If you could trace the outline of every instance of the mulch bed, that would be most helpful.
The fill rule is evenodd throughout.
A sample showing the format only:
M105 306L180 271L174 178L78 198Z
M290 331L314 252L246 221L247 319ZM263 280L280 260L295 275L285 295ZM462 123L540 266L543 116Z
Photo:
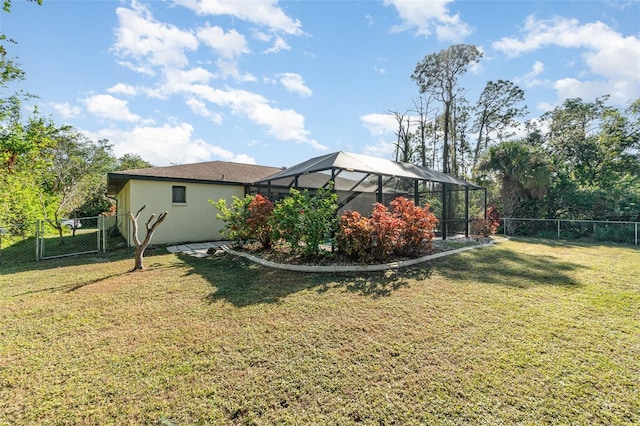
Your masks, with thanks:
M287 264L324 266L327 265L364 265L397 262L408 260L424 256L452 250L456 248L449 245L444 244L440 241L433 241L431 249L412 257L395 254L390 256L382 262L375 261L363 262L336 251L332 253L330 247L326 247L322 254L318 256L308 255L298 252L294 252L289 245L280 242L274 243L271 249L263 249L259 242L249 242L233 247L235 250L249 253L262 259L278 263ZM474 241L472 243L481 243L485 241Z

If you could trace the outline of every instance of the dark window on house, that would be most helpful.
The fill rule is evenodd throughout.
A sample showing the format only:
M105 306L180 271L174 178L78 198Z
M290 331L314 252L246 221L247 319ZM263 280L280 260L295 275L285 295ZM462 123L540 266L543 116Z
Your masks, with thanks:
M172 202L175 203L186 203L186 187L184 186L173 186L172 189Z

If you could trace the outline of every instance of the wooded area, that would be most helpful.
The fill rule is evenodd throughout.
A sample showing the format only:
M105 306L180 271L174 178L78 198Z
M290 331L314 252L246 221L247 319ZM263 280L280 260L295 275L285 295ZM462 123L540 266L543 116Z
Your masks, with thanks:
M465 91L458 83L461 76L483 56L474 45L454 45L447 49L426 56L416 67L411 77L418 85L420 95L406 112L392 112L398 123L395 159L434 168L489 188L490 203L498 206L505 216L516 217L640 221L640 99L632 100L625 109L608 105L609 96L605 94L593 101L569 99L537 118L523 120L528 112L524 91L512 82L501 80L488 82L475 104L464 97Z
M44 219L62 233L61 219L66 218L93 216L114 210L112 202L106 196L106 173L111 171L152 166L135 154L127 154L120 158L115 157L107 140L93 141L71 126L58 124L40 114L36 106L29 116L23 116L26 102L32 103L37 96L19 90L14 93L7 93L8 86L17 86L25 78L25 74L18 63L9 55L11 45L17 43L0 33L0 223L14 235L20 235L38 219ZM4 1L4 12L10 12L11 1Z

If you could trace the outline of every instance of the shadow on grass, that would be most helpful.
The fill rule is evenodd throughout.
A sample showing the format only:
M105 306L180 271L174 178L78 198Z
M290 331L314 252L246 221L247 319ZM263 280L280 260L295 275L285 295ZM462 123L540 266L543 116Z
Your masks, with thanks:
M120 236L110 236L107 242L107 253L97 251L97 232L78 234L74 236L65 234L61 240L57 235L46 238L46 256L55 256L41 261L36 260L36 237L26 237L9 245L5 240L0 248L0 274L8 274L33 270L42 270L56 268L63 266L86 264L109 260L119 260L128 256L133 259L133 248L128 248ZM162 247L158 246L156 251L161 251ZM150 246L150 252L155 249Z
M14 297L22 296L24 295L48 292L54 293L59 292L71 293L91 284L96 284L107 280L112 278L121 276L126 274L128 272L122 272L108 275L94 279L83 282L70 284L66 284L61 286L53 287L49 287L36 290L27 291L22 293L15 294Z
M528 288L539 285L560 286L571 288L581 285L571 277L568 273L584 266L569 262L562 261L550 254L542 255L536 255L516 252L499 245L487 249L470 251L460 256L445 257L434 263L434 269L442 276L456 280L471 281L521 288ZM571 245L566 243L542 240L531 241L527 240L520 240L528 244L544 245L550 249L570 249Z
M85 265L90 264L117 261L130 258L132 262L132 268L134 263L133 259L134 253L133 248L120 248L115 250L109 250L105 253L93 253L73 255L62 257L37 261L20 262L14 263L3 262L0 266L0 275L7 275L24 272L40 270L56 269L61 267ZM158 249L159 255L162 250Z
M335 288L372 297L385 297L402 287L408 286L411 279L425 279L431 274L430 267L416 268L408 270L361 274L307 273L279 270L257 265L245 259L226 254L207 258L196 258L181 253L178 257L192 268L190 274L196 274L206 279L215 290L206 297L212 303L223 299L239 307L265 303L276 303L291 294L310 289L322 292Z
M570 249L571 243L541 240L521 240L525 243L548 246L550 254L536 255L515 251L500 245L445 257L420 265L404 269L383 272L338 274L334 273L306 273L285 271L259 266L245 259L224 255L198 259L181 253L179 258L192 268L191 273L205 278L215 290L207 297L211 302L225 300L237 306L245 306L263 303L277 303L280 299L300 291L313 289L319 292L337 289L373 297L387 297L400 288L409 286L413 281L429 280L434 272L444 277L465 282L476 282L525 289L540 285L573 288L581 285L571 277L571 272L584 266L561 260L553 256L553 250Z

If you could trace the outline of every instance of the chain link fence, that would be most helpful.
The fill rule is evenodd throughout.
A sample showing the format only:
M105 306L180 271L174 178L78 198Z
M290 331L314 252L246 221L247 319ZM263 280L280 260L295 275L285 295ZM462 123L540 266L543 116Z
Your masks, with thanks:
M76 255L95 253L102 253L119 248L127 247L126 241L122 235L127 235L130 228L129 218L125 215L103 216L66 219L61 221L57 224L42 220L30 223L14 224L0 224L0 268L18 264Z
M505 236L525 236L552 239L579 240L609 242L638 245L639 241L640 222L608 221L582 220L547 219L507 218L503 218L502 231Z

